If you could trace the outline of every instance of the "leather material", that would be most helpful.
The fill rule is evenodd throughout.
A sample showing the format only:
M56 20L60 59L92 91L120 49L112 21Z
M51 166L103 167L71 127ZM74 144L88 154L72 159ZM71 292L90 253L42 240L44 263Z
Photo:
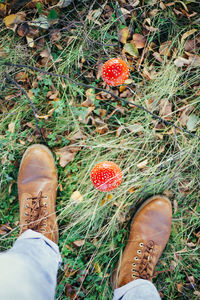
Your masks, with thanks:
M58 240L58 228L56 218L55 206L58 182L57 181L57 174L53 156L50 150L44 145L35 144L29 147L24 154L22 159L18 176L18 193L20 208L20 224L21 228L20 233L24 232L25 230L30 229L43 233L48 238L57 244Z
M158 195L147 200L137 212L132 222L128 243L122 255L121 261L120 261L113 277L113 288L121 287L131 281L139 278L146 279L151 281L153 277L155 266L165 247L171 232L172 210L170 201L165 196Z

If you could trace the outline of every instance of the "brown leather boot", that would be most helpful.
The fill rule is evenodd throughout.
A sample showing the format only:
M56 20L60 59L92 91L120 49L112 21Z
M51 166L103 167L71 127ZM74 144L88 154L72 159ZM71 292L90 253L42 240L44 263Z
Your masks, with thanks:
M121 261L119 262L112 279L112 283L113 289L118 288L136 279L146 279L152 281L156 264L164 249L170 236L172 217L172 208L169 199L162 195L158 195L148 199L138 210L132 222L128 243L122 255Z
M41 233L56 243L58 242L58 227L57 225L55 208L57 188L57 176L55 164L53 156L50 150L44 145L35 144L27 148L27 149L23 156L20 167L18 177L18 189L20 209L20 225L21 227L20 234L26 230L31 229Z

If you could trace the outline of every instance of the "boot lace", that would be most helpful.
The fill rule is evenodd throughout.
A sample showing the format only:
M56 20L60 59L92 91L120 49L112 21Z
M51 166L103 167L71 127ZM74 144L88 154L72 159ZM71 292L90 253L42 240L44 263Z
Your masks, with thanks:
M26 199L25 210L24 214L26 218L25 220L25 224L24 229L23 231L27 229L31 229L35 231L45 232L46 231L47 223L47 202L45 202L45 199L47 199L47 196L43 196L41 191L36 197L31 197Z
M153 278L153 266L152 262L153 260L153 256L156 250L154 241L150 241L145 245L141 242L139 245L140 248L137 251L138 256L136 256L134 257L134 261L132 264L133 267L132 272L132 277L135 279L139 278L148 280Z

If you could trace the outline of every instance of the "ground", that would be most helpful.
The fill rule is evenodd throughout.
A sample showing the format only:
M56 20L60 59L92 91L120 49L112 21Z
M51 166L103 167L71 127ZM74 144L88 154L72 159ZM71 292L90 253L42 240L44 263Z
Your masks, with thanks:
M113 270L122 253L128 238L131 219L140 203L150 196L157 194L165 194L171 200L173 208L173 219L172 232L166 248L157 266L157 271L163 271L153 281L163 299L200 299L199 279L200 266L199 255L200 236L199 225L199 184L200 124L199 120L200 98L199 68L200 64L199 48L200 44L199 5L198 1L100 1L50 1L22 1L13 6L0 0L0 16L2 20L0 27L0 89L0 159L1 163L0 176L0 250L3 251L11 247L19 232L19 207L17 193L17 173L21 158L26 148L33 143L44 143L54 152L59 176L59 187L56 207L59 225L59 245L63 261L58 277L58 283L56 299L112 299L113 292L110 286L110 279ZM119 165L123 172L123 181L118 188L108 193L100 192L93 187L90 178L90 172L95 164L108 159ZM127 62L130 72L129 79L122 86L110 87L103 82L101 75L102 63L113 57L120 57Z

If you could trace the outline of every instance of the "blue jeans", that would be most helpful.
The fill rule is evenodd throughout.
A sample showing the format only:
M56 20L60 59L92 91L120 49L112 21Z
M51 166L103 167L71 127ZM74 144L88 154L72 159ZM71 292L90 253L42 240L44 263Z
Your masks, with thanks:
M43 235L31 230L27 230L18 238L11 249L3 253L0 253L0 300L51 300L55 299L55 292L57 281L57 274L61 261L60 253L57 245ZM114 291L114 296L113 300L117 300L121 299L126 300L159 300L160 298L156 289L153 284L145 280L140 279L129 283L126 285Z

